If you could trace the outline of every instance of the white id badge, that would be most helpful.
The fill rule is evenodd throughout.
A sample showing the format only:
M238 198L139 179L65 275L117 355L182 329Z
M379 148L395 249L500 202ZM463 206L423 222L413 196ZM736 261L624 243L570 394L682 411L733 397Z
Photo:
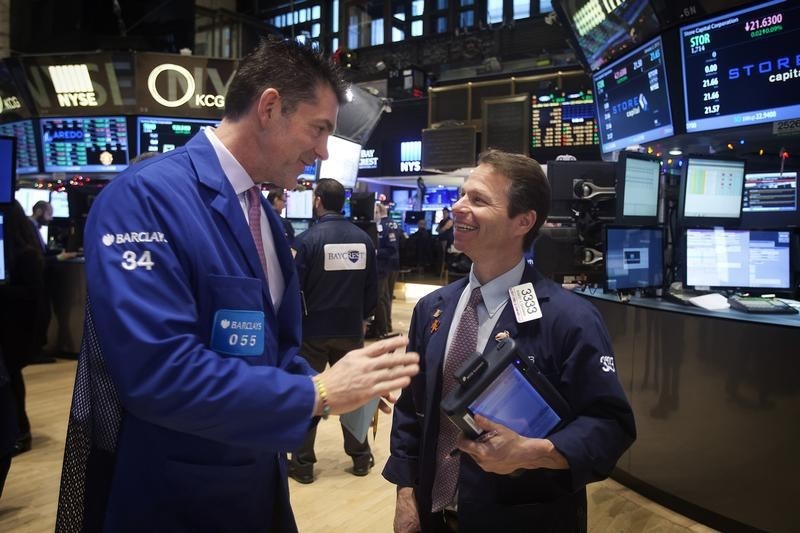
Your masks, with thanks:
M510 299L513 307L517 322L522 323L538 319L543 316L533 285L531 282L519 285L510 288L509 293Z

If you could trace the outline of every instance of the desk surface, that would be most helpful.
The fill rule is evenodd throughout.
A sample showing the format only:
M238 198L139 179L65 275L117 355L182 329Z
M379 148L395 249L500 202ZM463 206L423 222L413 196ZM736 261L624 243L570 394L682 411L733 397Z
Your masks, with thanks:
M622 302L615 293L604 293L602 289L590 290L574 289L577 294L606 301L618 303L622 305L628 305L665 311L712 318L787 327L800 328L800 314L785 315L779 314L762 314L748 313L732 309L718 310L712 311L691 305L680 305L659 297L631 297L628 302Z

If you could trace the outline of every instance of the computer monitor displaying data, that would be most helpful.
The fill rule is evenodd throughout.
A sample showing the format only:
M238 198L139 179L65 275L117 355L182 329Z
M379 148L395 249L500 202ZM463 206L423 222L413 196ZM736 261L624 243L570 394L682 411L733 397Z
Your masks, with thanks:
M291 219L313 219L313 207L314 192L310 190L305 190L301 191L286 191L286 218Z
M797 172L765 172L761 173L746 173L745 178L742 212L741 227L752 228L783 227L788 226L800 226L800 214L797 191Z
M16 190L14 194L15 199L20 203L26 215L28 216L32 215L33 206L40 201L50 201L50 191L47 189L21 188Z
M50 203L53 209L53 218L69 218L68 192L64 191L52 191L50 194Z
M339 182L346 188L354 188L358 174L361 150L361 146L357 143L337 136L331 135L328 139L327 145L328 159L319 162L319 179L327 178L333 179Z
M219 124L219 120L207 120L161 117L151 117L139 116L137 120L137 153L150 152L156 152L161 153L170 151L182 146L205 126L213 127Z
M732 159L718 159L700 156L689 156L683 167L679 205L684 227L697 226L734 225L738 223L741 213L745 166L744 161Z
M663 285L663 266L664 232L662 228L654 227L635 227L607 225L605 229L605 237L606 249L605 255L606 279L606 290L616 290L658 288Z
M656 224L658 220L658 206L660 185L661 163L659 158L643 154L631 152L621 152L617 167L617 180L616 184L617 200L617 221L626 224Z
M39 160L34 128L32 120L29 119L15 122L0 124L0 136L14 136L17 140L16 155L17 175L36 173L39 172Z
M791 286L791 235L789 231L781 230L734 230L719 228L708 228L704 229L687 229L685 235L685 285L693 287L730 288L757 290L789 290Z
M7 205L11 203L14 199L14 192L16 184L16 137L0 136L0 204Z
M128 148L127 124L125 116L112 116L110 117L80 117L44 118L40 120L42 140L44 172L118 172L128 167Z

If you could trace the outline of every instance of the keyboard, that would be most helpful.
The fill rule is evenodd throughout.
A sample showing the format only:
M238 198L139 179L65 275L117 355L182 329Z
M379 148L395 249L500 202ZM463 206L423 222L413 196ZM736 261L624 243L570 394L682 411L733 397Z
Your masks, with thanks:
M787 304L779 300L756 297L739 297L735 296L728 299L731 308L750 313L767 314L797 314L798 310Z

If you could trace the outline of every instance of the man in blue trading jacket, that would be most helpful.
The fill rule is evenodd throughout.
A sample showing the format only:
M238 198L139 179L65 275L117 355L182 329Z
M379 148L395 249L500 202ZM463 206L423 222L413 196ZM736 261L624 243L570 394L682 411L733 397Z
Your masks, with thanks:
M391 439L391 455L382 475L398 487L394 531L534 531L552 532L585 531L587 527L585 484L608 476L620 456L636 438L633 414L615 373L613 353L606 329L594 306L545 278L523 260L523 251L529 247L549 212L550 186L538 163L524 156L493 151L485 152L463 186L463 195L453 208L455 246L474 261L470 275L421 299L413 313L408 347L420 353L420 372L403 392L395 409ZM486 436L471 442L439 411L442 389L454 386L451 360L476 349L483 351L508 335L516 340L521 355L534 359L535 365L569 403L575 419L543 439L526 438L484 418L475 417ZM522 305L533 294L539 305Z
M304 309L302 342L300 353L316 372L322 372L327 364L334 365L349 351L362 347L364 343L364 321L374 310L377 298L376 285L375 248L369 235L340 214L344 205L345 191L340 183L332 179L320 179L314 191L314 211L319 221L296 239L293 247ZM317 459L314 450L316 426L312 426L301 446L294 451L289 466L289 476L301 483L310 483L314 481L313 466ZM366 476L374 462L367 438L362 443L342 424L345 451L353 460L353 475Z
M316 376L297 352L300 340L300 303L297 275L278 217L260 196L261 182L289 188L305 165L317 158L327 159L326 140L334 128L343 92L339 75L323 57L295 42L269 38L242 60L228 90L223 120L218 128L201 131L183 147L133 166L110 183L94 203L84 231L88 294L84 333L68 430L56 531L274 532L297 531L289 502L286 454L302 441L315 416L347 412L406 382L417 371L414 354L404 361L391 351L405 344L393 339L348 354L334 367Z

